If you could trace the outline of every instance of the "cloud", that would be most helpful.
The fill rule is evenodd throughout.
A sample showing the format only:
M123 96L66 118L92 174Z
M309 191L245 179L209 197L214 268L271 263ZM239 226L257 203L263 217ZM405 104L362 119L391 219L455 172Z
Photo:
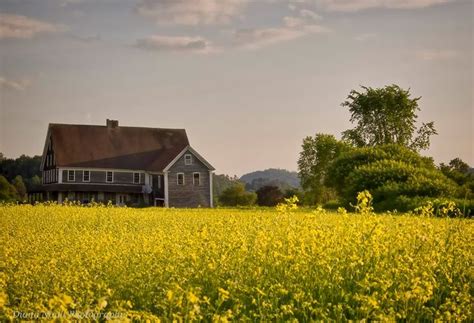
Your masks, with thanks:
M158 24L163 24L197 25L202 24L206 25L217 24L229 24L234 18L240 14L247 4L248 0L140 0L135 9L140 15L154 19Z
M40 33L52 33L57 32L64 31L64 26L60 26L41 21L24 16L8 14L0 14L0 39L9 38L29 39Z
M30 81L28 80L24 80L18 81L10 80L6 78L0 76L0 89L12 90L19 91L24 91L30 85Z
M419 50L415 52L415 55L418 59L426 61L427 61L450 60L459 57L459 52L452 50L443 50L429 49L425 49L423 50Z
M314 4L320 8L329 11L346 11L344 12L356 11L373 8L407 9L425 8L434 5L451 2L456 0L290 0L290 2L297 3Z
M214 52L215 50L211 45L211 43L205 39L200 37L176 36L155 35L144 38L137 40L136 47L147 50L156 51L164 51L185 52L200 53L202 54Z
M330 31L329 29L315 23L315 20L321 19L321 17L315 13L309 10L300 10L299 16L287 16L282 18L283 26L275 27L252 29L245 29L239 30L234 33L234 41L237 46L247 49L257 49L280 42L288 41L303 37L310 34L325 33Z

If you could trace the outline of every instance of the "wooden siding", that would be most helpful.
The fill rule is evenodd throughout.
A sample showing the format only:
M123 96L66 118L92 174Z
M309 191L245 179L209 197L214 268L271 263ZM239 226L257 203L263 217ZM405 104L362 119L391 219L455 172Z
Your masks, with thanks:
M75 170L75 181L68 181L68 170L64 168L62 178L64 183L96 183L119 184L127 184L144 185L144 177L143 173L140 177L140 182L137 184L133 182L134 172L130 172L114 171L114 180L112 183L106 182L106 171L90 170L90 182L83 182L83 170Z
M193 153L187 152L170 168L168 175L168 201L170 207L210 207L210 186L209 169L197 158L193 155L193 161L192 165L185 165L185 155ZM193 173L199 172L201 185L193 185ZM177 173L184 173L184 185L177 185Z

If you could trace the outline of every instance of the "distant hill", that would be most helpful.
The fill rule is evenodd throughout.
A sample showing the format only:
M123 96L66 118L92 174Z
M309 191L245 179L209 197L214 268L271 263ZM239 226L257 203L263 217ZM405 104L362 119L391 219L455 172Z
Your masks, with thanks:
M267 185L271 185L276 186L283 190L286 190L292 188L300 188L300 181L297 172L285 170L286 169L277 169L272 168L261 171L257 171L242 175L239 180L245 183L248 190L257 190L261 187Z

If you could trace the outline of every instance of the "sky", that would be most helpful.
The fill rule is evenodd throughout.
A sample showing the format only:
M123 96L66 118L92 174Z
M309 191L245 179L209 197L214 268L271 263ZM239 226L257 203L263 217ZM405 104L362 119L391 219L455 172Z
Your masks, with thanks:
M48 123L94 124L104 125L107 118L119 120L120 125L186 129L191 145L215 167L217 173L242 175L247 172L269 168L295 169L303 138L318 133L328 133L340 138L340 133L351 127L348 110L340 106L352 89L358 89L360 85L378 87L394 84L410 89L414 97L421 96L419 122L434 121L439 134L431 139L431 148L422 154L434 157L437 164L459 157L474 167L473 41L473 0L117 0L0 0L0 151L7 157L42 154Z

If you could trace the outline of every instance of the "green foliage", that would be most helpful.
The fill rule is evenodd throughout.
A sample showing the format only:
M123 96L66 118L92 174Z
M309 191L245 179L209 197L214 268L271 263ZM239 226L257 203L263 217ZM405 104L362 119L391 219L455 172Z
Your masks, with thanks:
M439 168L443 174L457 183L461 188L462 193L466 199L474 199L474 173L470 173L470 166L459 158L454 158L456 159L451 160L447 165L443 163L440 164Z
M332 191L325 184L330 166L337 157L344 151L349 150L349 146L345 143L337 140L334 136L325 134L317 134L313 137L307 136L303 141L302 148L298 162L298 169L302 187L306 191L305 202L308 204L315 204L322 203L335 197Z
M437 211L443 207L447 207L450 203L454 203L459 211L454 214L450 214L449 216L461 216L470 217L474 216L474 199L469 200L457 198L444 198L422 197L418 196L412 197L402 195L391 199L387 199L376 204L376 211L385 210L396 210L400 212L413 212L416 214L422 214L419 211L431 204L433 208L433 216L440 216L443 214Z
M232 177L228 175L221 174L217 175L218 174L213 174L213 190L214 200L217 206L218 203L219 205L219 196L227 189L233 186L237 183L241 183L236 176Z
M400 210L396 202L400 196L413 197L451 197L459 194L459 189L456 184L441 173L434 165L432 159L421 156L407 148L395 145L385 145L376 147L355 148L342 154L331 166L329 172L331 176L328 184L333 186L344 200L346 205L354 201L354 197L361 191L367 190L372 193L375 211Z
M328 176L326 182L327 185L335 188L338 192L342 192L346 184L347 177L357 168L377 161L386 160L401 161L409 165L416 167L435 169L434 163L431 158L421 156L417 153L407 148L397 145L391 144L374 147L353 148L344 151L340 155L331 165L328 170ZM351 197L355 196L355 194L351 193Z
M437 134L433 122L423 123L421 127L417 129L416 124L419 98L411 98L410 90L405 90L396 85L390 85L383 88L374 88L362 86L363 91L352 90L346 100L341 105L348 108L351 114L350 122L356 123L356 127L343 132L343 139L347 140L357 147L382 145L389 144L396 144L404 146L417 151L429 148L430 140L430 136Z
M10 184L4 176L0 175L0 201L9 202L11 202L17 200L18 196L17 192L14 186Z
M224 190L219 197L219 204L226 206L247 206L254 205L257 199L257 194L253 192L246 192L245 187L242 183L237 183L232 186Z
M41 177L40 167L41 161L41 156L37 156L31 157L25 155L21 155L21 156L15 159L4 158L0 158L0 174L4 176L11 183L15 177L19 175L22 177L28 190L29 190L35 187L31 186L33 177Z
M26 199L27 195L27 190L22 178L20 175L18 175L13 179L12 184L15 188L17 193L17 196L20 201L24 201Z
M282 201L284 197L283 194L279 188L275 186L264 186L262 187L256 191L257 197L257 204L261 206L275 206L280 202Z

